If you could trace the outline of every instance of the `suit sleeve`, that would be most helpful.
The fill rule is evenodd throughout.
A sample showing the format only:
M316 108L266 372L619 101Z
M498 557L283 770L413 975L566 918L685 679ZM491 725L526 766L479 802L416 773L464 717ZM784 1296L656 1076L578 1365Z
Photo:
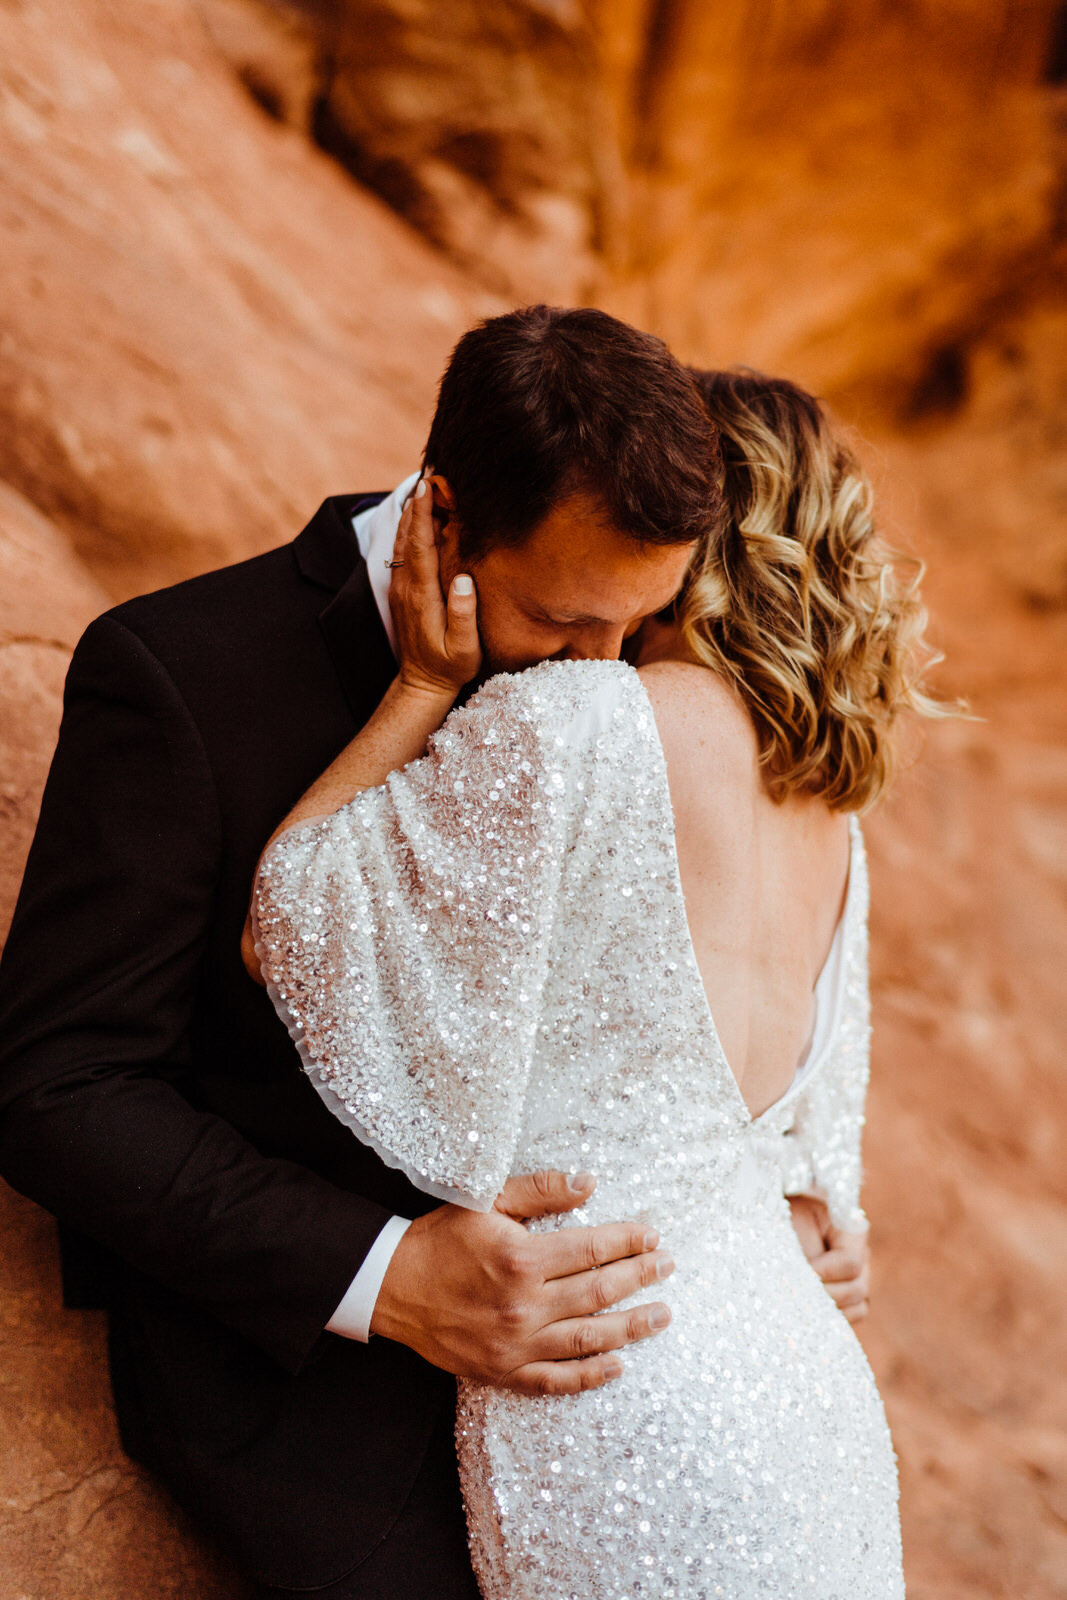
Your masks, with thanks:
M13 1187L171 1288L195 1301L293 1371L300 1369L390 1213L340 1189L298 1164L263 1156L225 1120L199 1110L181 1090L189 1070L192 1007L212 913L222 842L211 773L193 719L161 663L119 619L106 615L92 625L78 646L68 674L60 736L0 973L0 1173Z

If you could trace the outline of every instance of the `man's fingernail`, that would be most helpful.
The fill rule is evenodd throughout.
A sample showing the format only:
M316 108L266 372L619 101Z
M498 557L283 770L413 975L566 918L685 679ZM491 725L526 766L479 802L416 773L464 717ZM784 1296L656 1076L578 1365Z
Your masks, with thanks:
M595 1180L592 1174L585 1172L581 1172L569 1176L567 1180L569 1188L575 1192L579 1192L595 1185Z
M669 1255L664 1255L657 1264L656 1273L657 1279L661 1281L670 1276L675 1271L675 1263L673 1258Z
M453 593L458 596L470 596L473 592L474 587L472 578L468 575L462 574L456 577L453 582Z
M414 494L415 498L420 498L424 497L427 491L427 482L424 476L419 481L415 489Z
M649 1230L644 1234L643 1245L645 1250L652 1250L656 1248L659 1242L659 1235L657 1231L653 1230Z
M624 1368L622 1361L617 1358L613 1358L605 1362L603 1370L604 1374L607 1379L616 1379L622 1376Z
M648 1321L650 1328L654 1331L662 1331L671 1323L671 1315L667 1307L659 1307L650 1312Z

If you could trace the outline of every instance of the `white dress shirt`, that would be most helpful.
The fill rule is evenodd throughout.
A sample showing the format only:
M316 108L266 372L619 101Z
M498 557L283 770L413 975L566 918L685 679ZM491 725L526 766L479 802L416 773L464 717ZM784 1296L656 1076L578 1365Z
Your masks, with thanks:
M419 473L415 472L405 479L385 500L353 517L352 522L360 553L366 562L372 591L390 644L395 654L396 641L389 604L390 572L386 564L392 557L399 522L404 504L418 482ZM394 1216L383 1227L342 1299L326 1326L328 1330L343 1336L366 1342L370 1336L370 1322L386 1271L401 1237L410 1225L410 1219Z

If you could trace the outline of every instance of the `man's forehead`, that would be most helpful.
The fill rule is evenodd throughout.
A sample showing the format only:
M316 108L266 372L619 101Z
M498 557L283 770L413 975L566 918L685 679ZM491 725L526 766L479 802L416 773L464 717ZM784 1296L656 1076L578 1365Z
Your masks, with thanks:
M655 547L655 558L612 561L606 557L598 561L594 552L580 551L551 563L532 564L528 570L516 569L513 593L517 599L531 607L543 610L555 620L573 622L626 622L636 615L660 610L674 598L685 576L693 546L678 545Z

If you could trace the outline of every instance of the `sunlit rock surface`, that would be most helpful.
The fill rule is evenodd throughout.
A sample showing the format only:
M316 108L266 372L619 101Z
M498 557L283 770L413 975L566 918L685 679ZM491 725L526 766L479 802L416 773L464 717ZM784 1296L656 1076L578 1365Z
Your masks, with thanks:
M1060 227L1067 30L1043 3L705 5L692 1L330 5L267 0L165 0L123 9L95 0L0 5L0 918L9 915L56 731L64 663L83 624L112 600L289 539L328 492L391 485L416 459L447 350L464 325L512 299L595 297L656 329L703 363L749 361L821 386L865 433L887 523L927 557L945 693L967 693L978 718L937 727L892 801L869 821L875 885L876 1063L867 1146L875 1260L874 1314L863 1335L886 1397L901 1457L907 1570L917 1600L1067 1595L1065 1084L1067 517L1067 315ZM7 1191L0 1202L0 1594L46 1600L241 1596L241 1581L121 1453L110 1416L100 1315L62 1312L50 1221Z
M888 0L726 0L451 0L198 0L207 25L259 101L312 136L483 282L522 299L596 297L662 334L688 355L734 360L739 329L751 364L781 363L820 388L891 383L900 401L953 361L952 353L1039 264L1061 209L1062 182L1053 144L1067 45L1054 1L926 0L905 7Z

